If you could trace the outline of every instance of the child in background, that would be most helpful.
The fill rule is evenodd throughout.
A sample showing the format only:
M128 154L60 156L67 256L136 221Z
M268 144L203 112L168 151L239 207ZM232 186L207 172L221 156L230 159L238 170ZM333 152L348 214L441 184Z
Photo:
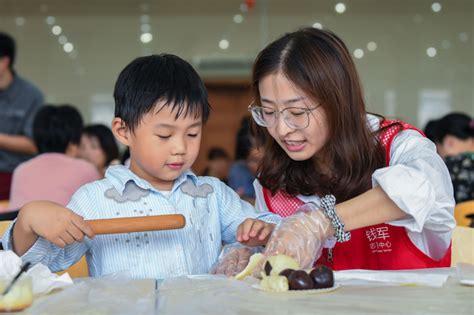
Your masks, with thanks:
M82 134L80 144L80 152L79 150L80 157L94 164L100 173L104 175L107 168L111 165L115 165L120 163L119 159L119 149L112 131L107 126L98 124L85 127Z
M414 127L400 121L391 121L366 112L361 84L350 53L341 39L329 31L312 28L306 28L285 35L268 45L258 56L254 64L253 77L254 102L249 108L255 121L268 136L260 173L256 182L257 208L263 211L269 210L287 218L275 229L263 255L287 254L297 259L302 268L309 268L316 261L337 270L350 269L405 269L439 267L449 267L451 234L455 224L453 213L454 203L452 187L448 172L433 143Z
M253 183L257 175L258 168L263 154L262 150L258 146L257 140L251 133L251 117L244 117L241 121L241 125L236 137L235 158L235 162L231 166L228 179L229 185L231 187L245 200L253 204L255 203L255 191L253 185Z
M209 108L207 92L203 83L191 65L176 56L164 54L137 58L121 72L115 86L115 117L112 123L112 131L119 141L130 148L130 168L120 165L109 167L103 179L84 186L77 191L66 208L53 203L43 202L31 202L21 209L17 220L3 238L3 244L6 249L12 249L26 261L45 264L54 271L66 269L86 254L91 276L99 276L125 270L134 278L162 278L182 275L207 273L217 259L222 245L239 241L251 246L265 244L275 224L280 221L279 217L269 213L257 213L251 205L241 200L235 192L217 179L210 177L198 177L190 169L198 155L203 125L208 120ZM115 218L170 214L184 214L187 223L183 229L139 233L117 234L95 236L86 219Z
M19 165L14 171L10 195L9 206L10 210L18 210L28 202L36 200L49 200L60 204L64 206L68 203L75 191L85 184L98 180L101 176L92 164L78 158L79 142L83 126L83 121L81 115L76 108L68 105L57 106L45 105L36 114L33 123L33 140L40 154L32 159Z
M230 157L223 148L216 147L212 147L208 152L208 165L203 172L203 176L212 176L218 178L225 183L227 183L227 179L229 171L230 163Z

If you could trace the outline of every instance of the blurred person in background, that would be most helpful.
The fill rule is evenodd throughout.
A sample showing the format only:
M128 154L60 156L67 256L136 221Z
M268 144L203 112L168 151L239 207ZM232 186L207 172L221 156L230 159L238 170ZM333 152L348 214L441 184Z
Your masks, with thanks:
M39 89L29 82L18 75L14 69L16 50L15 40L9 35L0 32L0 201L9 198L12 175L13 170L21 163L32 157L37 151L32 139L32 124L34 116L43 102L43 96Z
M457 203L465 201L474 200L474 119L463 113L451 113L439 119L429 121L424 130L426 136L436 144L437 150L440 156L444 159L450 173L453 184L454 192L454 196Z
M256 178L260 162L263 156L263 151L259 148L257 138L251 134L251 121L250 117L244 117L241 121L240 129L237 134L237 138L235 152L235 160L230 169L228 180L228 185L232 188L244 199L252 203L252 205L255 201L255 192L253 183Z
M110 128L101 124L86 126L83 130L81 138L79 156L93 164L103 176L108 166L113 165L120 164L119 157L119 151L117 143Z
M203 172L203 176L212 176L218 178L225 183L227 183L227 179L229 172L230 165L231 161L230 157L224 149L217 147L212 147L208 152L208 162L207 166Z
M50 105L45 105L38 112L34 119L33 126L33 136L34 142L39 151L39 155L21 164L14 170L13 175L9 206L10 211L17 210L30 201L41 200L53 201L62 205L66 205L75 191L84 184L100 179L100 174L91 163L78 158L79 143L83 126L83 120L77 109L69 105L56 106Z

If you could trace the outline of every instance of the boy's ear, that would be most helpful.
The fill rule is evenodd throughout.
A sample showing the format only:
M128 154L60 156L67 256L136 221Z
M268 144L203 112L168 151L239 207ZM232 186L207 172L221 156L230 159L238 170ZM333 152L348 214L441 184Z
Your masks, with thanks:
M117 117L113 119L112 124L112 128L111 128L114 135L119 142L127 146L129 146L130 138L131 134L130 130L122 119Z

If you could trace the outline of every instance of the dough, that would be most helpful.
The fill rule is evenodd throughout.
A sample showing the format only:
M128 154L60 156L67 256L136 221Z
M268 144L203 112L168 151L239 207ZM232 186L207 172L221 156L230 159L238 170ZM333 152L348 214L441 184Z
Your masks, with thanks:
M253 273L253 272L260 262L264 257L264 255L260 253L255 253L257 254L254 254L250 257L248 265L238 274L235 277L236 280L242 280Z
M260 289L263 290L268 291L281 292L288 291L289 289L288 279L286 277L282 276L265 276L260 283Z
M33 300L32 288L31 279L19 279L14 285L8 293L4 296L0 296L0 312L13 312L20 311L28 307L32 304ZM0 281L0 295L4 290L10 281Z

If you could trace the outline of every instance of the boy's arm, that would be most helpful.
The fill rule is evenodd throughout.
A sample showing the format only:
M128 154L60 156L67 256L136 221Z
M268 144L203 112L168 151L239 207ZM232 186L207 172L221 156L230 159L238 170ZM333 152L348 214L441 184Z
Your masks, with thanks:
M45 201L35 201L27 204L20 210L17 221L13 228L13 249L16 254L20 256L27 252L40 236L61 248L76 242L82 242L85 235L91 238L95 235L89 225L84 221L82 217L56 203Z
M217 192L217 199L219 203L220 219L223 243L230 244L239 241L243 246L239 247L237 246L223 254L223 258L218 262L213 271L215 273L230 275L235 275L243 269L248 263L250 257L254 252L249 247L264 245L267 241L277 223L281 222L281 217L277 215L267 212L258 212L248 203L240 199L238 195L232 189L222 184L221 186L215 187Z
M28 261L34 264L39 263L46 265L53 271L58 271L66 269L80 259L80 258L87 250L90 245L82 241L84 234L90 237L94 237L93 233L85 232L76 226L74 222L84 222L81 217L70 210L51 202L42 201L38 201L27 204L20 212L18 218L10 229L3 235L3 247L7 250L14 250L24 261ZM78 203L74 201L74 195L71 202L68 206L77 210ZM64 224L65 219L72 223L70 224ZM59 233L61 230L67 234L63 234ZM62 229L66 226L66 231ZM82 228L87 230L87 226ZM78 234L78 230L82 231Z
M32 247L38 238L38 235L33 232L28 226L25 222L25 212L29 211L28 204L23 207L20 210L16 221L12 228L11 235L12 233L11 242L12 249L18 256L22 256L25 252Z
M219 207L221 222L222 240L227 244L233 243L237 241L237 235L239 227L242 223L248 219L257 219L269 223L276 224L281 221L281 217L277 215L267 212L258 212L248 203L240 199L240 197L229 187L223 184L216 191L218 192L217 199L220 203ZM251 225L247 223L246 231L250 231L248 229Z

